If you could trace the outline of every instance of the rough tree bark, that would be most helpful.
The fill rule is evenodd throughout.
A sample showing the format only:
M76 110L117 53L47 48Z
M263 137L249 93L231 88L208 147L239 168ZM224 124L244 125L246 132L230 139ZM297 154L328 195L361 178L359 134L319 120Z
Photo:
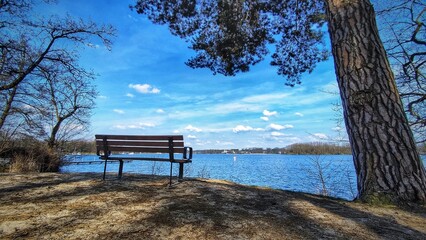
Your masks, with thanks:
M363 201L382 201L399 202L403 201L426 202L426 175L408 124L391 69L382 43L379 37L375 19L374 9L368 0L326 0L328 23L337 79L340 91L347 129L352 148L355 166L358 178L358 198Z

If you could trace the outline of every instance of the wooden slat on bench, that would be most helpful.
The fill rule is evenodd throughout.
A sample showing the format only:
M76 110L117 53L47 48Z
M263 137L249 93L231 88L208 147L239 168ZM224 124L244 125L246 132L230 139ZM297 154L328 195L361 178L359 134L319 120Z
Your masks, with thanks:
M110 146L142 146L151 147L155 146L162 147L168 147L169 145L168 141L159 142L155 142L135 141L107 141L109 147ZM175 142L174 140L174 147L184 147L184 143L182 142ZM96 146L98 147L102 147L103 145L103 141L96 141Z
M148 158L144 157L144 158L139 157L135 157L131 156L133 157L126 157L126 159L135 160L149 161L164 162L170 162L170 159L168 158ZM123 159L123 157L117 156L115 157L108 157L108 160L119 160ZM187 160L188 163L191 160Z
M108 150L114 152L127 152L146 153L169 153L169 148L159 148L139 147L134 147L112 146L108 146ZM176 153L182 153L184 152L184 148L173 148L175 154Z
M169 140L173 138L173 153L184 153L184 149L183 136L181 135L146 135L142 136L130 135L95 135L96 139L96 146L98 151L103 151L105 146L104 147L104 142L106 139L106 147L108 151L115 152L125 152L148 153L169 153Z
M141 136L133 135L95 135L96 139L103 139L103 137L106 137L107 139L120 140L168 140L170 136L174 141L178 140L183 141L183 136L181 135L166 135L162 136L158 135L145 135Z

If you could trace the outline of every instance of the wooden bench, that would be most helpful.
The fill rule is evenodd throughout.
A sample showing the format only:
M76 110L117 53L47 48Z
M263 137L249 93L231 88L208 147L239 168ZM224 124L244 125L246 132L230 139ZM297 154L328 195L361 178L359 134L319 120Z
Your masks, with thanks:
M139 136L135 135L95 135L96 141L97 154L100 159L105 161L103 179L105 180L106 169L108 161L119 161L118 179L122 177L123 164L123 160L136 160L157 161L170 162L170 185L172 182L172 163L179 163L179 173L178 177L181 181L183 178L184 164L192 162L192 153L193 151L191 147L185 147L184 144L182 135L143 135ZM149 153L153 154L158 153L168 154L167 157L153 157L146 157L138 156L139 153ZM180 154L181 158L177 158Z

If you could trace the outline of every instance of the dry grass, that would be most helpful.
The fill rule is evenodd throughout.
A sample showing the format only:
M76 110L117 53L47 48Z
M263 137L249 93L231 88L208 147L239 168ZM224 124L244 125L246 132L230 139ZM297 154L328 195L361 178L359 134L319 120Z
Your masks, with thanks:
M64 174L45 173L24 175L14 174L0 174L0 239L125 239L129 238L138 239L426 239L426 209L422 206L417 206L413 209L406 210L392 207L376 207L307 194L245 186L223 181L190 179L168 188L168 178L126 174L122 180L117 180L111 175L107 181L101 181L101 174Z
M4 166L0 170L13 173L43 172L58 172L60 167L62 163L61 156L54 150L49 148L45 143L36 141L36 140L31 141L27 139L25 139L18 141L4 141L8 144L0 146L0 158L10 159L10 163Z

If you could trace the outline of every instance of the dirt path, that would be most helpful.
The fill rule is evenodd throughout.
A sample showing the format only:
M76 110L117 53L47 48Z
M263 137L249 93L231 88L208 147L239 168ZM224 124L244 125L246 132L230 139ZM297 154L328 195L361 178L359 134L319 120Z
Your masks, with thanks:
M245 186L223 181L193 179L177 184L171 188L167 188L168 178L126 174L121 181L111 176L104 182L99 174L32 174L28 175L10 174L0 174L0 239L125 239L129 238L134 239L426 239L426 211L424 207L407 210L390 207L376 207L321 197L313 195Z

